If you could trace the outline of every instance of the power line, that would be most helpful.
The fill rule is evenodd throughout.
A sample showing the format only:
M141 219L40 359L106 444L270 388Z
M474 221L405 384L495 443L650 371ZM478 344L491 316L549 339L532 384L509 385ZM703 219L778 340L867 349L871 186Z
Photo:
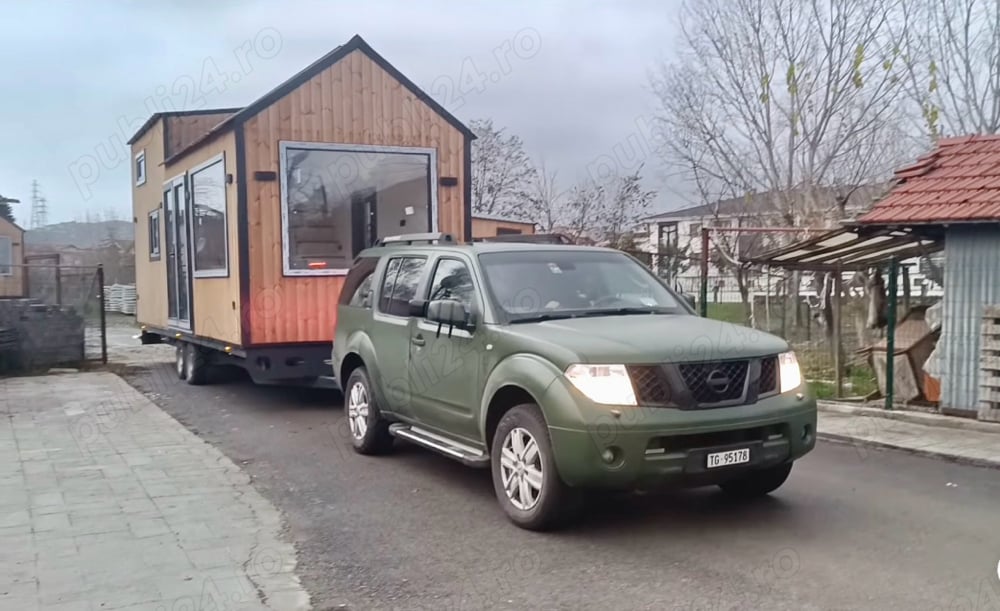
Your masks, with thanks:
M38 182L37 180L32 180L32 187L31 210L30 228L36 229L47 225L47 201L45 197L41 195Z

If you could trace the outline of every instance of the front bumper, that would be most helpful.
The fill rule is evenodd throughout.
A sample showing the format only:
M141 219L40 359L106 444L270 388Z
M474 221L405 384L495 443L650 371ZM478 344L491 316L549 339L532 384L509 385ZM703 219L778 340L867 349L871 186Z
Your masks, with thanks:
M567 384L557 380L549 388L541 403L545 408L557 468L565 484L576 487L619 488L648 488L669 485L707 485L726 480L743 471L776 465L795 460L814 448L816 436L816 402L803 389L762 399L753 404L723 408L690 410L656 407L616 407L592 404ZM734 466L707 468L708 453L749 447L750 462Z

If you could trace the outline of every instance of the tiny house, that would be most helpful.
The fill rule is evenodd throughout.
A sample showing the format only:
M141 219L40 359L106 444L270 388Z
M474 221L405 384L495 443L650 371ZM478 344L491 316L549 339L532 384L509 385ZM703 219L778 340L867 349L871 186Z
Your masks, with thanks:
M219 359L243 366L257 382L318 380L332 375L329 359L339 293L355 255L381 237L394 234L442 231L471 241L470 180L472 132L378 54L357 35L245 108L155 113L130 140L133 158L132 196L136 234L137 317L145 344L167 341L177 344L178 374L195 384L204 379L203 366Z
M0 298L24 297L25 292L24 243L24 230L13 222L0 216Z

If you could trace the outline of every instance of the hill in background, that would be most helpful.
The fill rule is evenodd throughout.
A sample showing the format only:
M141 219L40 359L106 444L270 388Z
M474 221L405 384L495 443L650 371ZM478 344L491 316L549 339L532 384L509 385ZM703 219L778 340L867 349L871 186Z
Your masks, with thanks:
M27 247L50 246L67 246L71 245L81 249L97 248L110 240L121 241L134 241L134 228L132 222L117 220L95 222L67 222L49 225L36 229L30 229L25 232L25 242Z

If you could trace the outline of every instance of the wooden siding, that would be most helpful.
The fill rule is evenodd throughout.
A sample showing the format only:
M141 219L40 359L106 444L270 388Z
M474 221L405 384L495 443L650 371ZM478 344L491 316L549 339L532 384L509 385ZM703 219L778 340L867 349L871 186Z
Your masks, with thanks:
M11 266L11 274L0 276L0 297L20 297L24 296L24 246L23 231L5 219L0 218L0 236L9 238L12 246Z
M150 212L161 208L162 188L165 177L163 161L163 122L161 118L132 145L132 160L140 151L145 150L146 166L146 183L140 186L135 185L134 167L130 175L134 223L135 269L137 299L136 308L136 319L139 323L163 328L167 326L167 301L166 258L163 252L159 260L151 261L149 255L148 217ZM161 210L160 221L160 237L161 251L165 249L164 220Z
M249 338L251 344L331 341L335 322L336 304L344 279L338 276L283 277L282 230L280 203L280 181L255 182L252 177L257 170L279 172L279 146L281 141L302 141L347 144L424 147L437 148L437 176L458 178L458 185L446 187L436 185L438 205L438 230L464 236L464 135L398 82L361 51L354 51L245 122L249 248L250 304L244 304L250 315Z
M165 131L167 138L165 145L164 156L168 159L206 134L215 126L233 113L228 112L173 116L166 117L166 127Z
M185 173L222 153L224 157L225 172L234 176L233 184L225 184L226 195L228 266L229 272L227 277L192 278L192 331L195 335L240 345L241 341L241 308L239 290L239 267L237 186L235 140L235 132L229 132L195 149L169 164L165 173L167 178Z
M478 238L493 237L499 235L498 230L504 229L518 231L523 234L535 234L535 223L483 218L473 216L472 221L472 236L474 239Z

